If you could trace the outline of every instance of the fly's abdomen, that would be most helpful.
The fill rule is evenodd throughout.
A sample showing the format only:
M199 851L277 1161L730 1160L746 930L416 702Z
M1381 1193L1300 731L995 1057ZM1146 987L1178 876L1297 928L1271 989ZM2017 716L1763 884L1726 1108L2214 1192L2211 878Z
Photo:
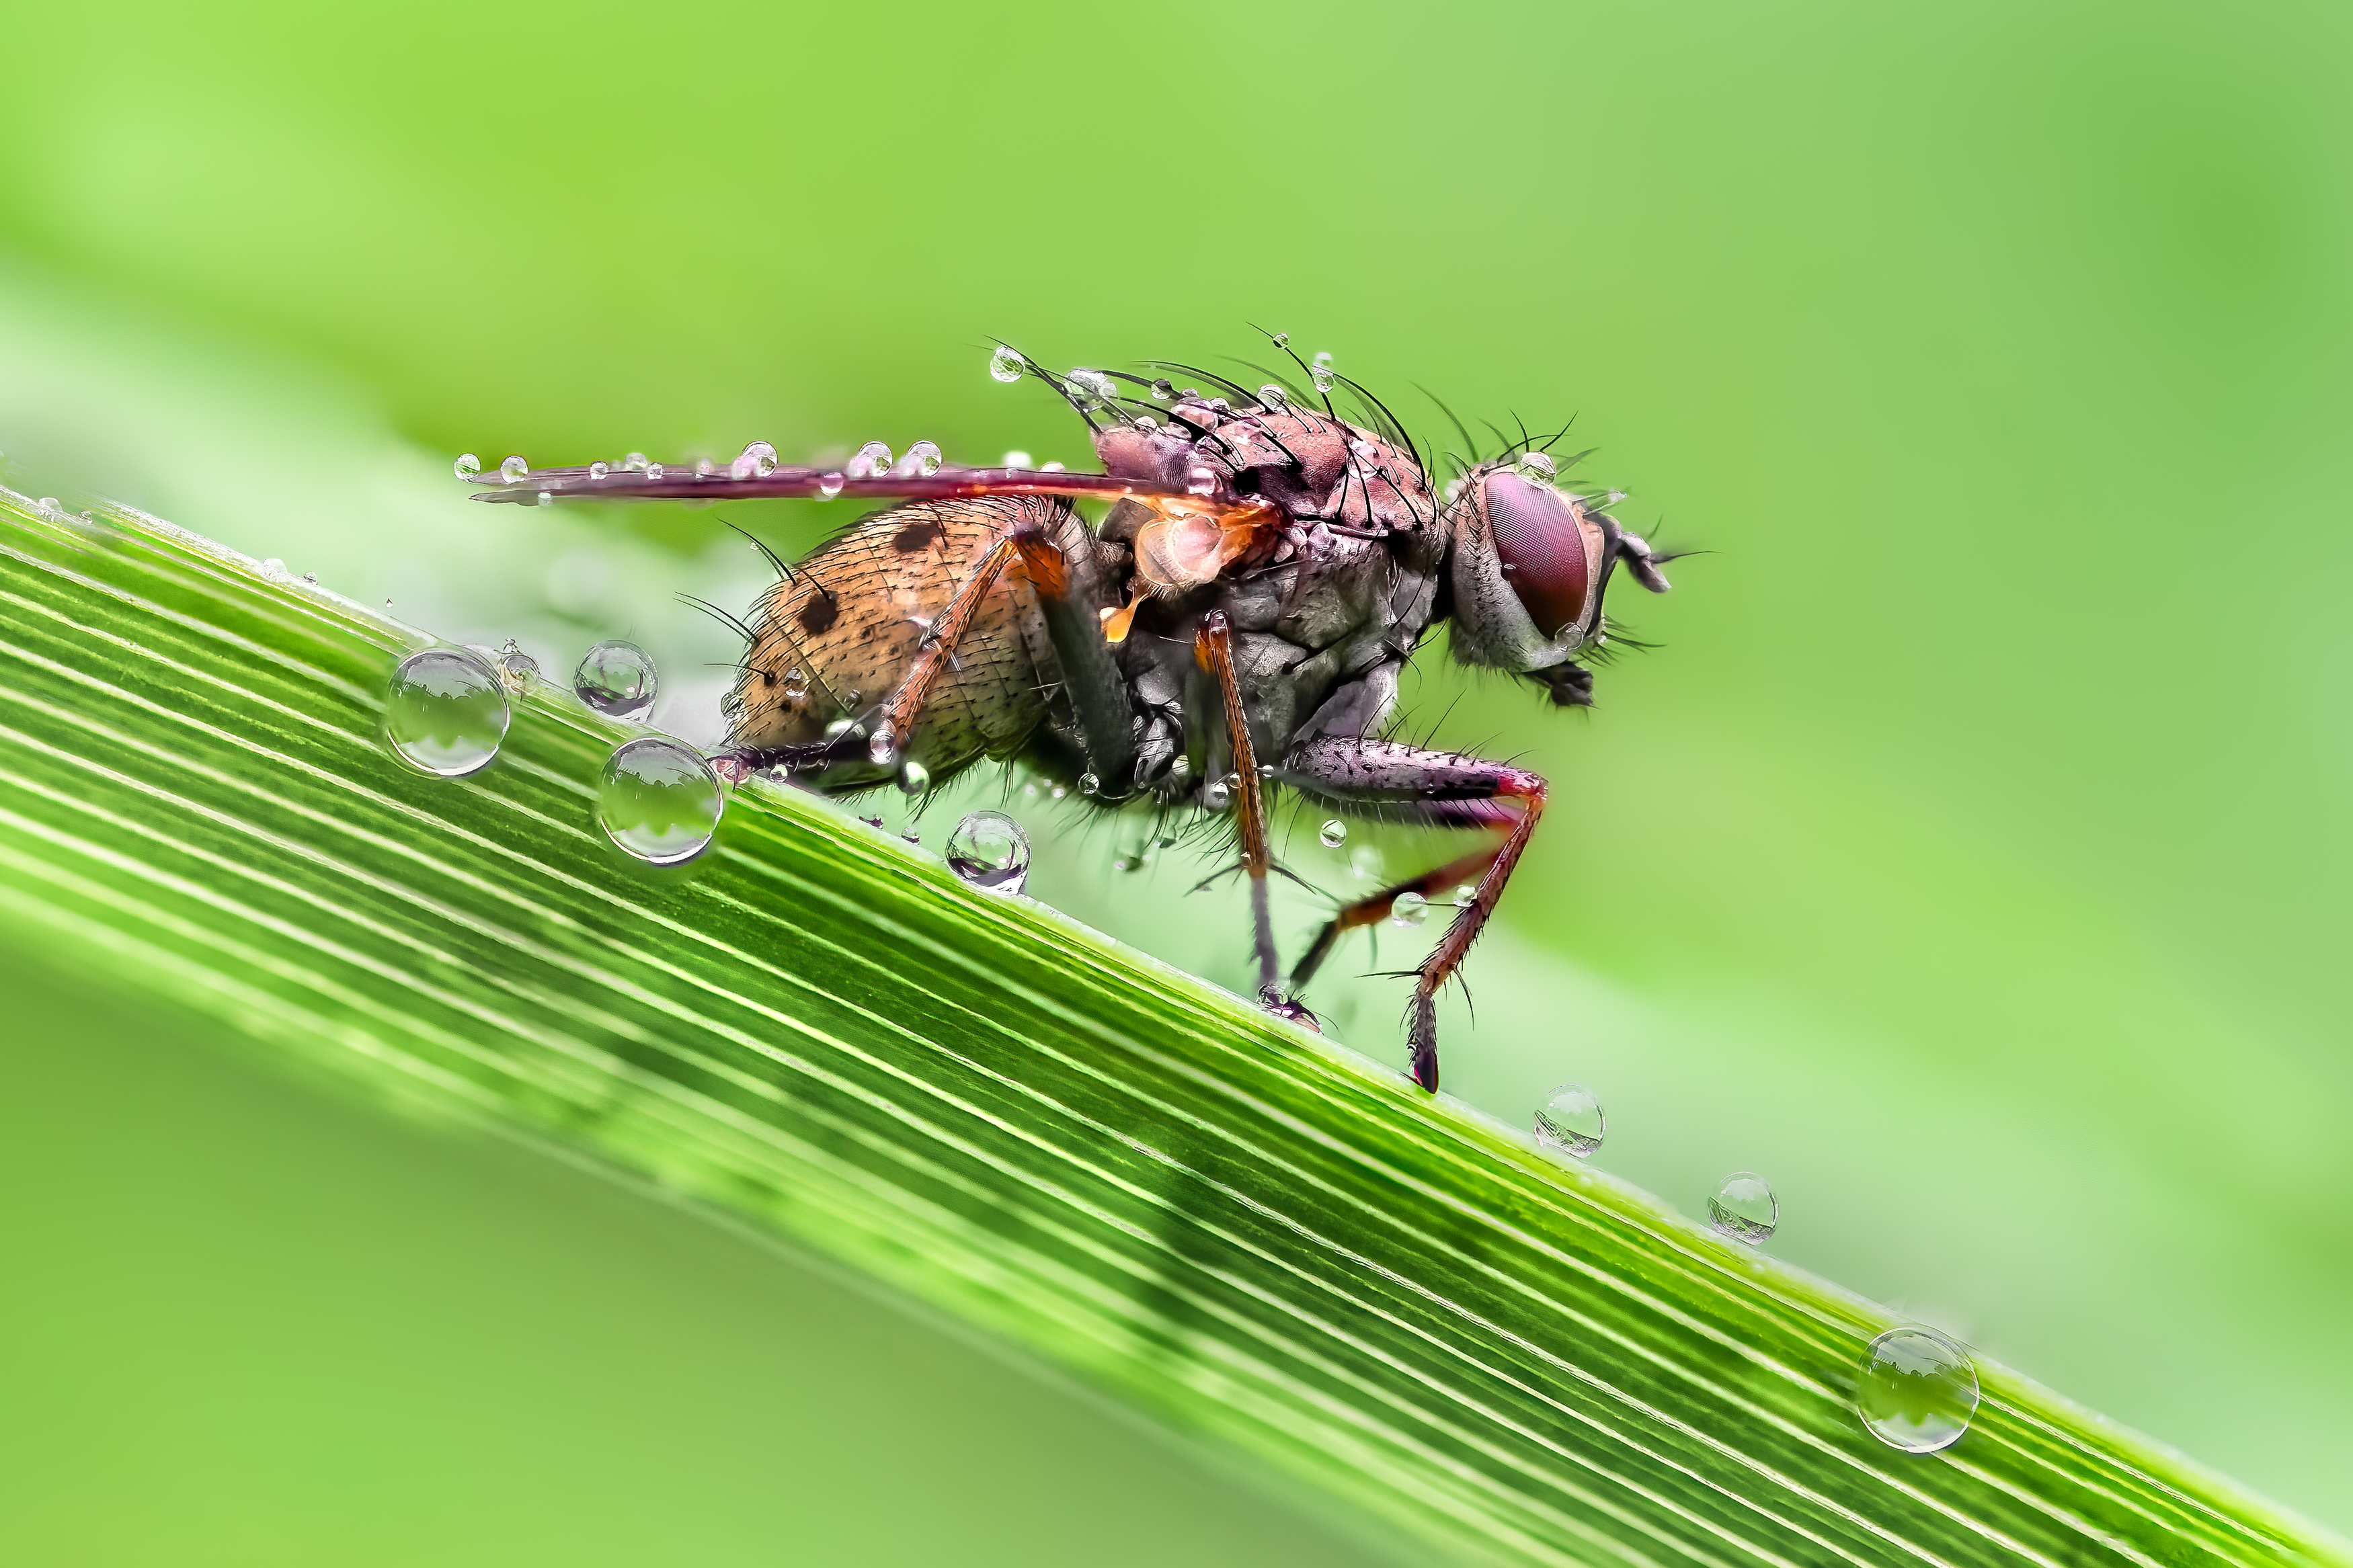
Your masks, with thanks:
M737 685L733 743L765 749L806 745L823 740L837 723L866 721L908 675L934 621L1018 510L1058 516L1060 503L1034 498L989 498L965 501L909 503L866 518L809 556L769 593L752 619L755 636ZM1048 715L1046 694L1060 677L1035 592L1017 563L997 578L942 673L902 753L939 778L984 756L1005 756L1017 750ZM881 781L893 770L880 766L836 764L817 782L828 788Z

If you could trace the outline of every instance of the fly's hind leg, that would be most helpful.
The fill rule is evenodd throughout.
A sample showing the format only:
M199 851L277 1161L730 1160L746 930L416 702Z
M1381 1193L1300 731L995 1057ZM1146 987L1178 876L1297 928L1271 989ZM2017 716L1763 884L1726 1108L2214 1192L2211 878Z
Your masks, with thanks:
M1477 879L1472 900L1460 907L1436 946L1418 969L1409 1034L1413 1079L1429 1092L1439 1088L1434 1000L1481 932L1533 833L1546 799L1546 783L1532 773L1470 756L1422 749L1394 742L1326 738L1296 747L1283 765L1284 775L1312 795L1371 816L1499 832L1500 842L1342 908L1324 928L1293 973L1293 989L1304 985L1346 931L1387 920L1398 898L1410 891L1427 898L1449 887Z

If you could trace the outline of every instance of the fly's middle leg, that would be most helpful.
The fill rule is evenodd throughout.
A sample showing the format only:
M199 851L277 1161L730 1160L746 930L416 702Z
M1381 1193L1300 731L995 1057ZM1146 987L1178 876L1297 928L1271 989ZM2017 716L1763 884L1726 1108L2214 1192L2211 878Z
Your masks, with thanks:
M1487 921L1535 828L1548 793L1544 779L1531 773L1479 758L1376 741L1322 739L1296 748L1283 764L1286 777L1314 796L1373 816L1496 831L1501 841L1345 907L1324 926L1293 973L1294 988L1306 983L1347 930L1386 920L1398 898L1410 891L1425 896L1476 878L1472 898L1458 910L1436 946L1418 969L1409 1034L1413 1078L1422 1088L1434 1093L1439 1084L1435 1017L1435 994L1454 973Z
M1231 626L1224 611L1212 610L1203 617L1195 642L1195 660L1210 675L1219 693L1231 763L1240 781L1233 804L1240 827L1242 868L1249 880L1261 1000L1271 1002L1280 986L1280 961L1273 937L1267 878L1271 866L1263 791L1234 662Z

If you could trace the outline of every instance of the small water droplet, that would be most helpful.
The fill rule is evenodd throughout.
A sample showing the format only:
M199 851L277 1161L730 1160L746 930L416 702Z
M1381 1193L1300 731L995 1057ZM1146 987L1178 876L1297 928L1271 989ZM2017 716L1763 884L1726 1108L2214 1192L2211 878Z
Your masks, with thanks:
M643 452L632 451L626 455L621 467L625 471L644 472L649 468L649 460Z
M1049 460L1039 465L1039 471L1047 473L1057 473L1066 471L1066 465L1058 460Z
M1013 448L1003 455L1002 466L1009 469L1029 468L1034 464L1032 455L1027 451Z
M1026 372L1027 363L1022 355L1009 346L999 345L992 354L988 367L991 377L999 383L1009 384L1018 381Z
M793 667L786 671L782 681L782 693L788 700L798 701L808 696L809 685L806 673L797 667Z
M777 454L772 444L763 440L754 440L747 443L730 467L730 477L736 479L765 479L772 475L778 465Z
M591 463L587 469L588 478L592 480L601 480L610 476L612 467L602 459Z
M521 482L529 472L529 464L522 455L513 455L504 458L499 467L501 481L510 484Z
M465 453L457 458L453 465L453 473L463 480L477 476L482 471L480 458L473 453Z
M1205 784L1202 793L1202 805L1207 811L1219 812L1226 810L1231 803L1234 787L1223 780L1216 780Z
M824 738L829 741L839 739L855 729L862 738L865 732L862 726L851 718L844 717L829 721L824 731Z
M944 848L948 866L966 883L997 892L1016 895L1023 890L1030 860L1029 838L1019 824L1006 815L993 811L977 811L964 817L950 835Z
M1873 1338L1863 1357L1855 1404L1861 1423L1884 1444L1909 1453L1926 1455L1950 1447L1966 1433L1979 1401L1979 1384L1969 1355L1953 1342L1932 1330L1911 1327L1890 1330Z
M1116 385L1108 374L1099 370L1082 367L1071 370L1067 378L1072 389L1079 394L1082 403L1107 403L1116 396Z
M828 500L839 496L844 488L845 477L841 472L827 472L818 478L817 489L817 500Z
M303 573L301 580L307 584L315 586L319 581L317 573L314 571Z
M552 505L556 498L551 489L541 489L534 498L534 504L541 506Z
M634 723L651 712L659 690L659 676L653 660L642 648L626 640L609 639L593 646L581 659L573 678L573 689L583 702L600 712Z
M493 760L512 721L506 694L500 679L477 655L459 648L430 648L407 656L396 669L387 689L385 734L396 754L422 772L443 778L462 777L480 770Z
M899 742L895 732L888 723L880 724L870 740L868 750L870 760L874 765L887 767L894 765L899 756Z
M273 580L284 579L288 574L284 562L279 558L266 558L261 563L262 571L265 577Z
M1051 786L1049 795L1049 798L1055 801L1060 801L1065 799L1069 793L1066 786L1058 784Z
M57 497L42 497L37 499L35 502L36 509L43 513L62 516L64 510Z
M1279 331L1271 335L1271 342L1274 346L1280 348L1287 345L1289 339L1287 331Z
M1556 473L1556 465L1549 456L1540 451L1529 450L1522 453L1514 464L1514 472L1529 484L1541 487L1549 486L1554 482Z
M1348 836L1348 828L1345 823L1335 818L1325 820L1319 832L1319 842L1327 849L1337 849L1345 844Z
M724 808L719 779L708 761L689 746L665 736L642 736L622 743L607 760L600 781L596 809L598 824L618 848L656 866L678 864L701 852L711 842Z
M1268 384L1260 387L1260 401L1264 408L1273 411L1282 411L1288 408L1288 398L1284 391L1279 384Z
M717 471L715 464L709 458L698 458L692 467L697 478L710 478Z
M1145 432L1149 432L1159 427L1159 421L1149 414L1136 414L1132 416L1132 423L1135 428Z
M1257 775L1262 780L1271 780L1275 778L1277 772L1275 765L1271 763L1260 763L1256 769Z
M1582 1085L1566 1084L1557 1088L1534 1115L1534 1131L1542 1148L1585 1159L1602 1145L1606 1133L1606 1116L1597 1098Z
M1769 1184L1761 1176L1752 1172L1738 1172L1726 1176L1708 1200L1711 1226L1723 1235L1751 1245L1760 1244L1772 1236L1778 1225L1778 1202Z
M845 473L849 479L859 479L884 477L889 473L893 460L892 451L889 446L878 440L866 442L846 465Z
M1082 773L1076 782L1078 790L1082 795L1093 796L1099 794L1101 789L1101 783L1098 775L1091 772Z
M920 797L925 795L931 787L931 775L923 764L910 758L902 763L896 778L897 786L902 794L910 797ZM909 835L910 842L913 841L913 835Z
M936 474L942 464L943 455L937 444L927 439L920 439L913 444L892 472L904 477L928 478Z
M1150 383L1149 395L1155 401L1166 402L1172 400L1176 395L1176 390L1171 383L1165 378L1157 378Z
M1418 892L1408 891L1398 895L1392 902L1389 919L1391 924L1403 928L1418 927L1424 922L1428 910L1428 901L1425 896Z
M1628 492L1619 489L1612 489L1606 492L1606 499L1607 504L1613 506L1620 504L1628 499Z
M1329 351L1321 351L1315 354L1310 367L1311 381L1319 394L1329 394L1333 389L1336 378L1332 364L1333 356Z
M1456 889L1452 900L1453 906L1458 909L1469 909L1475 903L1477 895L1476 885L1466 883Z
M501 679L511 692L519 694L531 689L541 677L541 670L535 660L522 651L514 639L510 638L499 651L497 668Z
M664 465L659 462L649 461L644 471L649 479L658 480L663 478L666 470Z

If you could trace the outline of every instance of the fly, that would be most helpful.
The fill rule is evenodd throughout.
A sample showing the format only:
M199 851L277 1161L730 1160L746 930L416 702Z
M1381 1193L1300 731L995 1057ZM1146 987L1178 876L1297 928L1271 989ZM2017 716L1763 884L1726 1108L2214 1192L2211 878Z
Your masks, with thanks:
M1534 773L1472 755L1409 745L1388 736L1401 672L1427 630L1451 621L1455 658L1530 680L1560 706L1590 705L1592 674L1577 658L1607 641L1602 598L1620 567L1651 593L1667 591L1662 555L1609 515L1618 499L1564 488L1544 441L1488 460L1468 459L1440 497L1422 453L1377 398L1324 363L1302 362L1276 337L1302 375L1250 390L1198 370L1155 364L1212 385L1213 395L1156 377L1083 369L1060 376L1000 347L989 368L1000 379L1039 378L1086 420L1103 472L947 466L926 442L898 461L874 442L839 469L786 466L760 441L727 466L649 463L531 469L518 458L470 479L485 502L794 498L892 500L786 570L754 609L720 766L738 775L773 769L828 795L863 792L918 765L935 784L980 761L1022 759L1099 806L1132 803L1233 813L1250 903L1261 1003L1287 1015L1345 932L1387 920L1399 899L1472 887L1418 969L1408 1029L1412 1077L1426 1090L1439 1087L1435 1000L1491 916L1546 807L1547 784ZM1338 909L1283 981L1269 911L1268 795L1290 789L1343 815L1477 830L1479 848ZM1099 528L1073 509L1079 499L1110 503Z

